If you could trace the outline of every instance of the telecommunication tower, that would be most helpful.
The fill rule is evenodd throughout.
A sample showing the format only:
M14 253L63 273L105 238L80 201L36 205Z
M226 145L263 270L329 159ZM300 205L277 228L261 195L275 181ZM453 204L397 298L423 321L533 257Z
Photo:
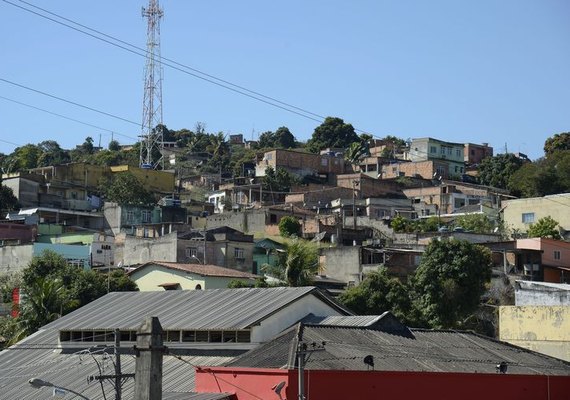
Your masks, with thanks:
M144 90L142 123L141 128L140 159L140 167L150 169L164 168L163 151L163 141L162 98L162 81L163 77L160 50L160 20L163 15L163 10L160 8L158 0L150 0L147 8L142 7L142 16L148 19L147 32L147 45L146 60L144 74Z

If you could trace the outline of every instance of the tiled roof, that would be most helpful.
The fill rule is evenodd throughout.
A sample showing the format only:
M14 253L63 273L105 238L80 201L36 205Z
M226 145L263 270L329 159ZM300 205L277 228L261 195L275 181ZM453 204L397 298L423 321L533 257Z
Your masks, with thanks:
M187 264L183 263L161 262L154 261L142 265L134 270L129 272L129 276L145 268L148 268L156 265L165 267L171 269L197 274L202 276L223 277L245 278L254 279L258 278L258 276L253 274L219 266L208 264L205 265L201 264Z
M501 362L508 363L508 373L528 375L546 374L553 375L570 375L570 363L473 333L456 331L410 329L412 336L393 334L381 330L343 326L298 325L290 329L275 339L237 358L227 365L239 367L278 368L294 368L296 361L294 357L298 334L309 346L313 343L319 345L324 342L324 350L313 352L306 362L306 369L325 370L366 370L370 367L363 362L365 356L372 355L374 362L374 369L378 371L410 371L472 373L496 373L496 366Z

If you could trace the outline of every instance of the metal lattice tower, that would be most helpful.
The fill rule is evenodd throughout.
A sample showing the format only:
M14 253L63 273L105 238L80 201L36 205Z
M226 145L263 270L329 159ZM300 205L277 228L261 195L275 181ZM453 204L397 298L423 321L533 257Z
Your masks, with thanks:
M163 15L163 10L160 8L158 0L149 0L148 8L142 8L142 16L148 18L147 37L147 52L146 56L142 125L140 149L140 166L143 168L155 169L164 167L163 154L163 133L162 129L163 125L162 114L162 83L163 77L160 50L160 20Z

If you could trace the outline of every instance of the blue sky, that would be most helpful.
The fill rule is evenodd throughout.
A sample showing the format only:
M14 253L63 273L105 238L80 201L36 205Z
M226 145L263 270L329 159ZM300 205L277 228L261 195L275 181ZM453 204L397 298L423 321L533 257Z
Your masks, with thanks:
M161 25L162 56L321 116L337 116L378 137L393 135L403 138L430 137L457 142L490 143L497 153L520 151L535 159L541 156L545 138L570 129L570 74L567 69L570 64L570 2L565 0L397 1L366 0L210 1L161 0L165 15ZM130 123L96 113L0 81L0 152L9 153L18 145L52 139L69 149L90 136L106 147L112 134L122 145L136 141L142 116L143 75L144 59L20 9L0 0L1 63L0 78L127 119ZM163 90L164 123L171 129L193 128L198 121L205 123L208 132L242 133L248 139L286 125L300 141L308 139L319 122L268 105L172 69L165 66ZM26 0L32 4L143 48L146 42L146 21L140 16L145 1ZM33 109L30 105L105 129L98 129ZM7 0L21 6L32 8L17 0Z

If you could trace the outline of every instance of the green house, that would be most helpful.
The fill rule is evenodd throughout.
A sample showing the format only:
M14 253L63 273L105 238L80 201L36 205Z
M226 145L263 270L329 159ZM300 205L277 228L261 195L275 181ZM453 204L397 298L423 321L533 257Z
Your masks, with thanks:
M261 267L265 264L275 266L277 262L278 258L278 253L283 252L285 247L280 243L271 239L265 238L254 243L253 254L253 273L258 274Z

